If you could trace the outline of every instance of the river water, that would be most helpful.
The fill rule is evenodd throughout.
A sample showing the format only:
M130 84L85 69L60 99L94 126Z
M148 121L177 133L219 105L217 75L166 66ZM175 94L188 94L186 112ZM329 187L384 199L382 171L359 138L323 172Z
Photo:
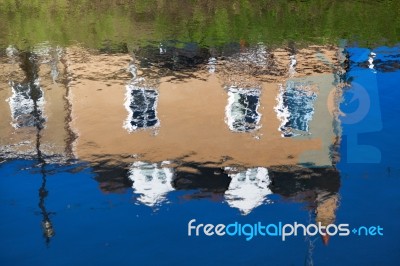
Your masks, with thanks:
M399 106L400 50L398 43L398 20L389 23L400 6L392 1L336 3L332 1L283 2L280 6L272 1L195 2L188 4L176 1L48 1L26 4L15 1L0 1L1 18L0 55L0 209L2 216L0 230L0 261L2 265L205 265L397 265L400 258L400 230L397 222L400 217L400 158L397 139ZM307 235L263 235L252 226L259 223L276 225L297 224L339 227L344 224L349 228L348 236L324 231ZM208 236L201 229L199 235L189 225L194 218L193 227L201 224L248 225L247 229L237 229L236 235ZM372 23L369 19L371 14L378 14L383 18ZM338 20L339 13L348 19L343 21ZM353 9L355 19L350 16L348 9Z

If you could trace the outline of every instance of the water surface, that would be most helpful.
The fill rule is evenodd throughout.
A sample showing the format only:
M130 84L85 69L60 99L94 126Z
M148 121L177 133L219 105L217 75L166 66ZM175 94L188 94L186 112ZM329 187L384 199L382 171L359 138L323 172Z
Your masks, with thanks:
M273 1L198 1L185 5L180 1L54 1L34 2L0 1L0 114L0 210L3 214L0 230L0 262L5 265L137 264L151 265L168 264L304 265L396 265L400 254L397 221L400 217L399 207L400 157L397 153L398 112L400 55L396 1L307 1L303 2L283 1L280 6ZM247 242L245 237L188 236L188 222L194 218L199 223L257 223L350 224L350 228L379 225L384 228L384 236L297 236L283 241L278 237L255 237Z

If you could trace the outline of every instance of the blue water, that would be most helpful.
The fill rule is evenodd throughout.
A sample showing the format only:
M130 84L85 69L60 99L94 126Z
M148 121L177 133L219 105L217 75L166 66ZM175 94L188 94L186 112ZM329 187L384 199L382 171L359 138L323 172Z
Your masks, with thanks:
M95 179L96 175L88 164L81 162L69 166L46 165L41 169L37 161L23 160L6 161L0 164L0 261L1 265L181 265L219 265L223 264L244 265L309 265L311 261L316 265L397 265L400 260L400 155L397 135L400 131L399 119L400 109L399 70L384 71L378 67L372 69L356 65L368 59L369 49L353 48L348 50L352 61L347 77L362 87L361 93L352 87L345 91L341 107L344 113L355 114L352 119L357 119L359 115L365 116L356 124L344 119L340 151L341 159L337 167L340 174L340 204L337 210L335 224L348 223L351 227L379 225L384 228L384 236L358 236L351 234L347 237L332 236L327 246L318 235L309 239L302 236L290 237L284 242L278 237L256 237L249 241L242 237L208 237L204 236L192 237L187 236L187 223L194 218L199 223L231 223L237 221L241 223L290 223L297 222L307 224L314 222L313 212L306 201L296 201L275 193L267 197L273 204L263 204L244 217L237 209L232 208L221 198L202 198L188 200L187 196L196 191L176 190L168 193L166 203L152 208L139 204L131 188L127 188L119 193L105 193ZM42 229L43 209L39 208L39 191L44 176L46 180L45 188L49 193L44 199L45 211L53 226L55 234L47 245ZM392 57L378 57L385 51L390 55L400 54L396 49L382 47L373 51L379 55L375 60L387 60ZM359 111L365 97L369 97L369 106L366 112Z

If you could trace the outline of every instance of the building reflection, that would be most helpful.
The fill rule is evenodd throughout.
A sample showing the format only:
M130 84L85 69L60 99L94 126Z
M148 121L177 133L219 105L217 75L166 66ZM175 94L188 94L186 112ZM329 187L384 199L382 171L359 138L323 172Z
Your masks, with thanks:
M227 156L231 158L230 164L246 165L250 167L306 164L323 167L332 166L332 148L338 135L336 113L335 107L341 94L331 95L337 84L337 68L340 64L336 54L341 52L338 47L318 46L293 51L285 49L269 49L261 44L252 47L232 44L222 48L212 48L205 50L194 44L177 44L173 42L164 42L156 47L144 47L136 49L133 53L92 53L80 47L68 47L65 52L70 81L72 116L70 126L73 132L79 132L79 137L74 144L75 155L82 160L91 162L102 156L129 158L132 153L140 154L143 161L156 162L179 158L191 153L189 161L201 163L205 159L216 162ZM232 131L246 134L232 134Z
M78 158L91 166L102 191L109 193L133 190L138 203L154 208L168 202L169 192L179 189L187 200L203 198L225 203L245 216L261 205L273 202L269 195L276 194L287 200L303 202L315 213L317 222L332 223L335 219L340 184L339 175L334 167L337 159L332 153L340 142L340 126L336 114L341 93L333 93L339 90L340 49L336 47L318 46L301 49L269 49L261 44L251 47L241 44L228 45L221 50L217 48L206 49L194 44L177 44L165 42L156 47L142 47L130 55L127 50L103 53L90 51L77 46L61 49L41 45L28 58L36 58L36 76L25 81L26 74L17 50L9 50L9 57L1 61L2 67L9 73L6 81L2 75L0 97L10 101L0 104L0 110L8 117L0 122L1 156L9 158L40 158L44 171L46 162L67 162L69 158ZM45 170L39 196L44 228L49 239L54 233L44 201L47 195ZM63 159L49 160L54 157Z

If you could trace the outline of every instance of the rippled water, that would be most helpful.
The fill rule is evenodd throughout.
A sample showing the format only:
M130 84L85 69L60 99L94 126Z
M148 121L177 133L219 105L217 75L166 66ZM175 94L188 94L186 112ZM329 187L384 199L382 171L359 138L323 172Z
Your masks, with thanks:
M327 11L317 11L316 1L277 4L272 1L195 2L179 11L180 0L170 2L116 1L44 1L43 5L0 0L1 21L0 49L0 210L2 214L0 230L0 263L6 265L136 264L143 265L233 264L245 265L396 265L400 257L398 219L400 219L400 158L397 139L399 106L400 48L398 44L397 23L393 21L394 33L386 27L398 5L392 1L372 3L320 1ZM384 228L384 236L359 236L352 233L347 237L320 235L291 237L283 241L278 237L255 237L248 241L242 236L188 236L188 223L192 218L203 224L257 223L350 224L350 228L379 225ZM349 8L361 18L338 23L336 15ZM375 12L383 18L368 30L358 30L360 21L369 26L369 15ZM87 10L86 26L74 17ZM305 14L314 14L314 23L309 23ZM30 24L36 34L26 32ZM299 23L284 14L292 13ZM275 31L265 25L275 25Z

